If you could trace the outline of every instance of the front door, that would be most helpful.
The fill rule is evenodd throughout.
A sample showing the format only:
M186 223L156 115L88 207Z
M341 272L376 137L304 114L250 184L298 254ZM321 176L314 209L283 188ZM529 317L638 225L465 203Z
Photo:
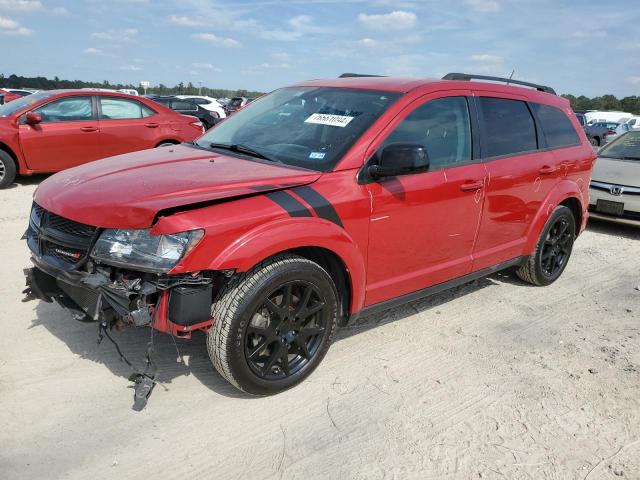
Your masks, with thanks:
M20 143L28 167L34 171L45 172L58 171L101 158L102 154L99 127L91 96L69 96L55 100L37 108L33 112L40 114L43 122L33 125L27 125L22 119L19 126Z
M410 143L425 146L431 163L428 172L386 178L367 185L372 201L372 214L370 220L366 306L431 286L470 273L472 264L472 254L483 204L485 171L483 164L474 160L468 99L463 92L457 92L456 96L436 97L431 95L417 101L405 110L377 151L392 143Z

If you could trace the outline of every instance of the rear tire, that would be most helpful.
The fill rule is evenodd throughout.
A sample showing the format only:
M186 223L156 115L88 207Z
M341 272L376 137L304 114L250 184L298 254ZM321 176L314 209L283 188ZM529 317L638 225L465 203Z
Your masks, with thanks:
M16 175L16 165L13 159L6 151L0 150L0 189L3 189L7 187L12 184L15 179Z
M516 273L520 279L537 286L546 286L557 280L565 269L571 255L576 231L576 223L572 210L565 206L558 206L553 211L543 229L536 247L526 263L519 268Z
M307 378L323 359L333 339L337 325L338 297L336 288L329 274L317 264L305 258L288 254L282 254L262 262L248 272L237 274L220 291L213 305L214 324L207 334L207 348L214 367L223 377L240 390L255 395L268 395L277 393L292 387Z
M595 137L590 137L589 140L592 146L596 146L596 147L600 146L600 141Z

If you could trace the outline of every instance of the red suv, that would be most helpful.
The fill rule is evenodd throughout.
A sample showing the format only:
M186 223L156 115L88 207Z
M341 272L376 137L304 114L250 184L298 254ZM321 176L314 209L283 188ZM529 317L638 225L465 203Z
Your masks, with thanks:
M202 125L197 118L180 114L147 99L119 93L87 90L58 90L54 91L43 91L17 99L0 107L0 189L10 185L17 174L24 175L54 172L102 158L160 146L194 140L203 133Z
M266 95L212 129L194 143L136 153L67 170L44 181L37 190L26 237L35 267L27 270L27 296L60 303L77 318L95 320L105 335L113 326L147 326L183 339L196 330L206 330L208 350L215 368L233 385L252 394L271 394L290 387L307 377L325 356L337 328L360 316L451 287L512 266L521 278L538 286L554 283L567 265L575 238L584 229L587 219L589 181L595 155L568 103L547 87L530 84L531 88L476 81L470 75L450 74L442 80L361 77L307 81ZM154 379L142 374L148 388Z

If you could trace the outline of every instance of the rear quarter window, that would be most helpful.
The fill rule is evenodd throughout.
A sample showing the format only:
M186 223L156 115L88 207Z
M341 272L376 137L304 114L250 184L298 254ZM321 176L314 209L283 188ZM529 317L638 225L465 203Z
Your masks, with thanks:
M547 105L533 103L530 104L540 123L546 139L548 148L556 148L570 146L574 146L580 144L580 139L571 122L563 111L555 107Z

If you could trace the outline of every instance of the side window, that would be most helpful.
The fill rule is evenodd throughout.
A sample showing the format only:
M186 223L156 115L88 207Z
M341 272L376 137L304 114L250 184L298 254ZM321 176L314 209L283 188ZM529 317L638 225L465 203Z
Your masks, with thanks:
M194 104L190 102L179 100L174 100L173 99L171 108L175 110L182 111L196 111L198 107Z
M562 110L548 105L532 103L531 106L540 122L543 131L549 148L554 148L577 145L581 142L572 124Z
M197 104L200 105L206 105L209 103L207 99L201 98L194 98L196 99L192 99L192 102Z
M92 100L90 96L84 96L82 97L67 97L51 102L33 111L40 114L43 122L57 122L80 121L93 120Z
M133 100L119 98L103 97L99 97L102 112L100 118L103 119L140 119L155 114L152 110L144 105L140 102Z
M523 101L486 97L480 97L479 102L481 109L481 120L484 126L484 142L487 150L484 154L485 157L494 157L515 154L537 150L537 142L536 131L533 118L527 106Z
M447 97L428 102L415 109L401 122L387 138L382 146L383 147L393 143L407 143L418 144L426 147L430 162L430 169L435 169L471 161L471 136L470 119L467 101L465 97Z

